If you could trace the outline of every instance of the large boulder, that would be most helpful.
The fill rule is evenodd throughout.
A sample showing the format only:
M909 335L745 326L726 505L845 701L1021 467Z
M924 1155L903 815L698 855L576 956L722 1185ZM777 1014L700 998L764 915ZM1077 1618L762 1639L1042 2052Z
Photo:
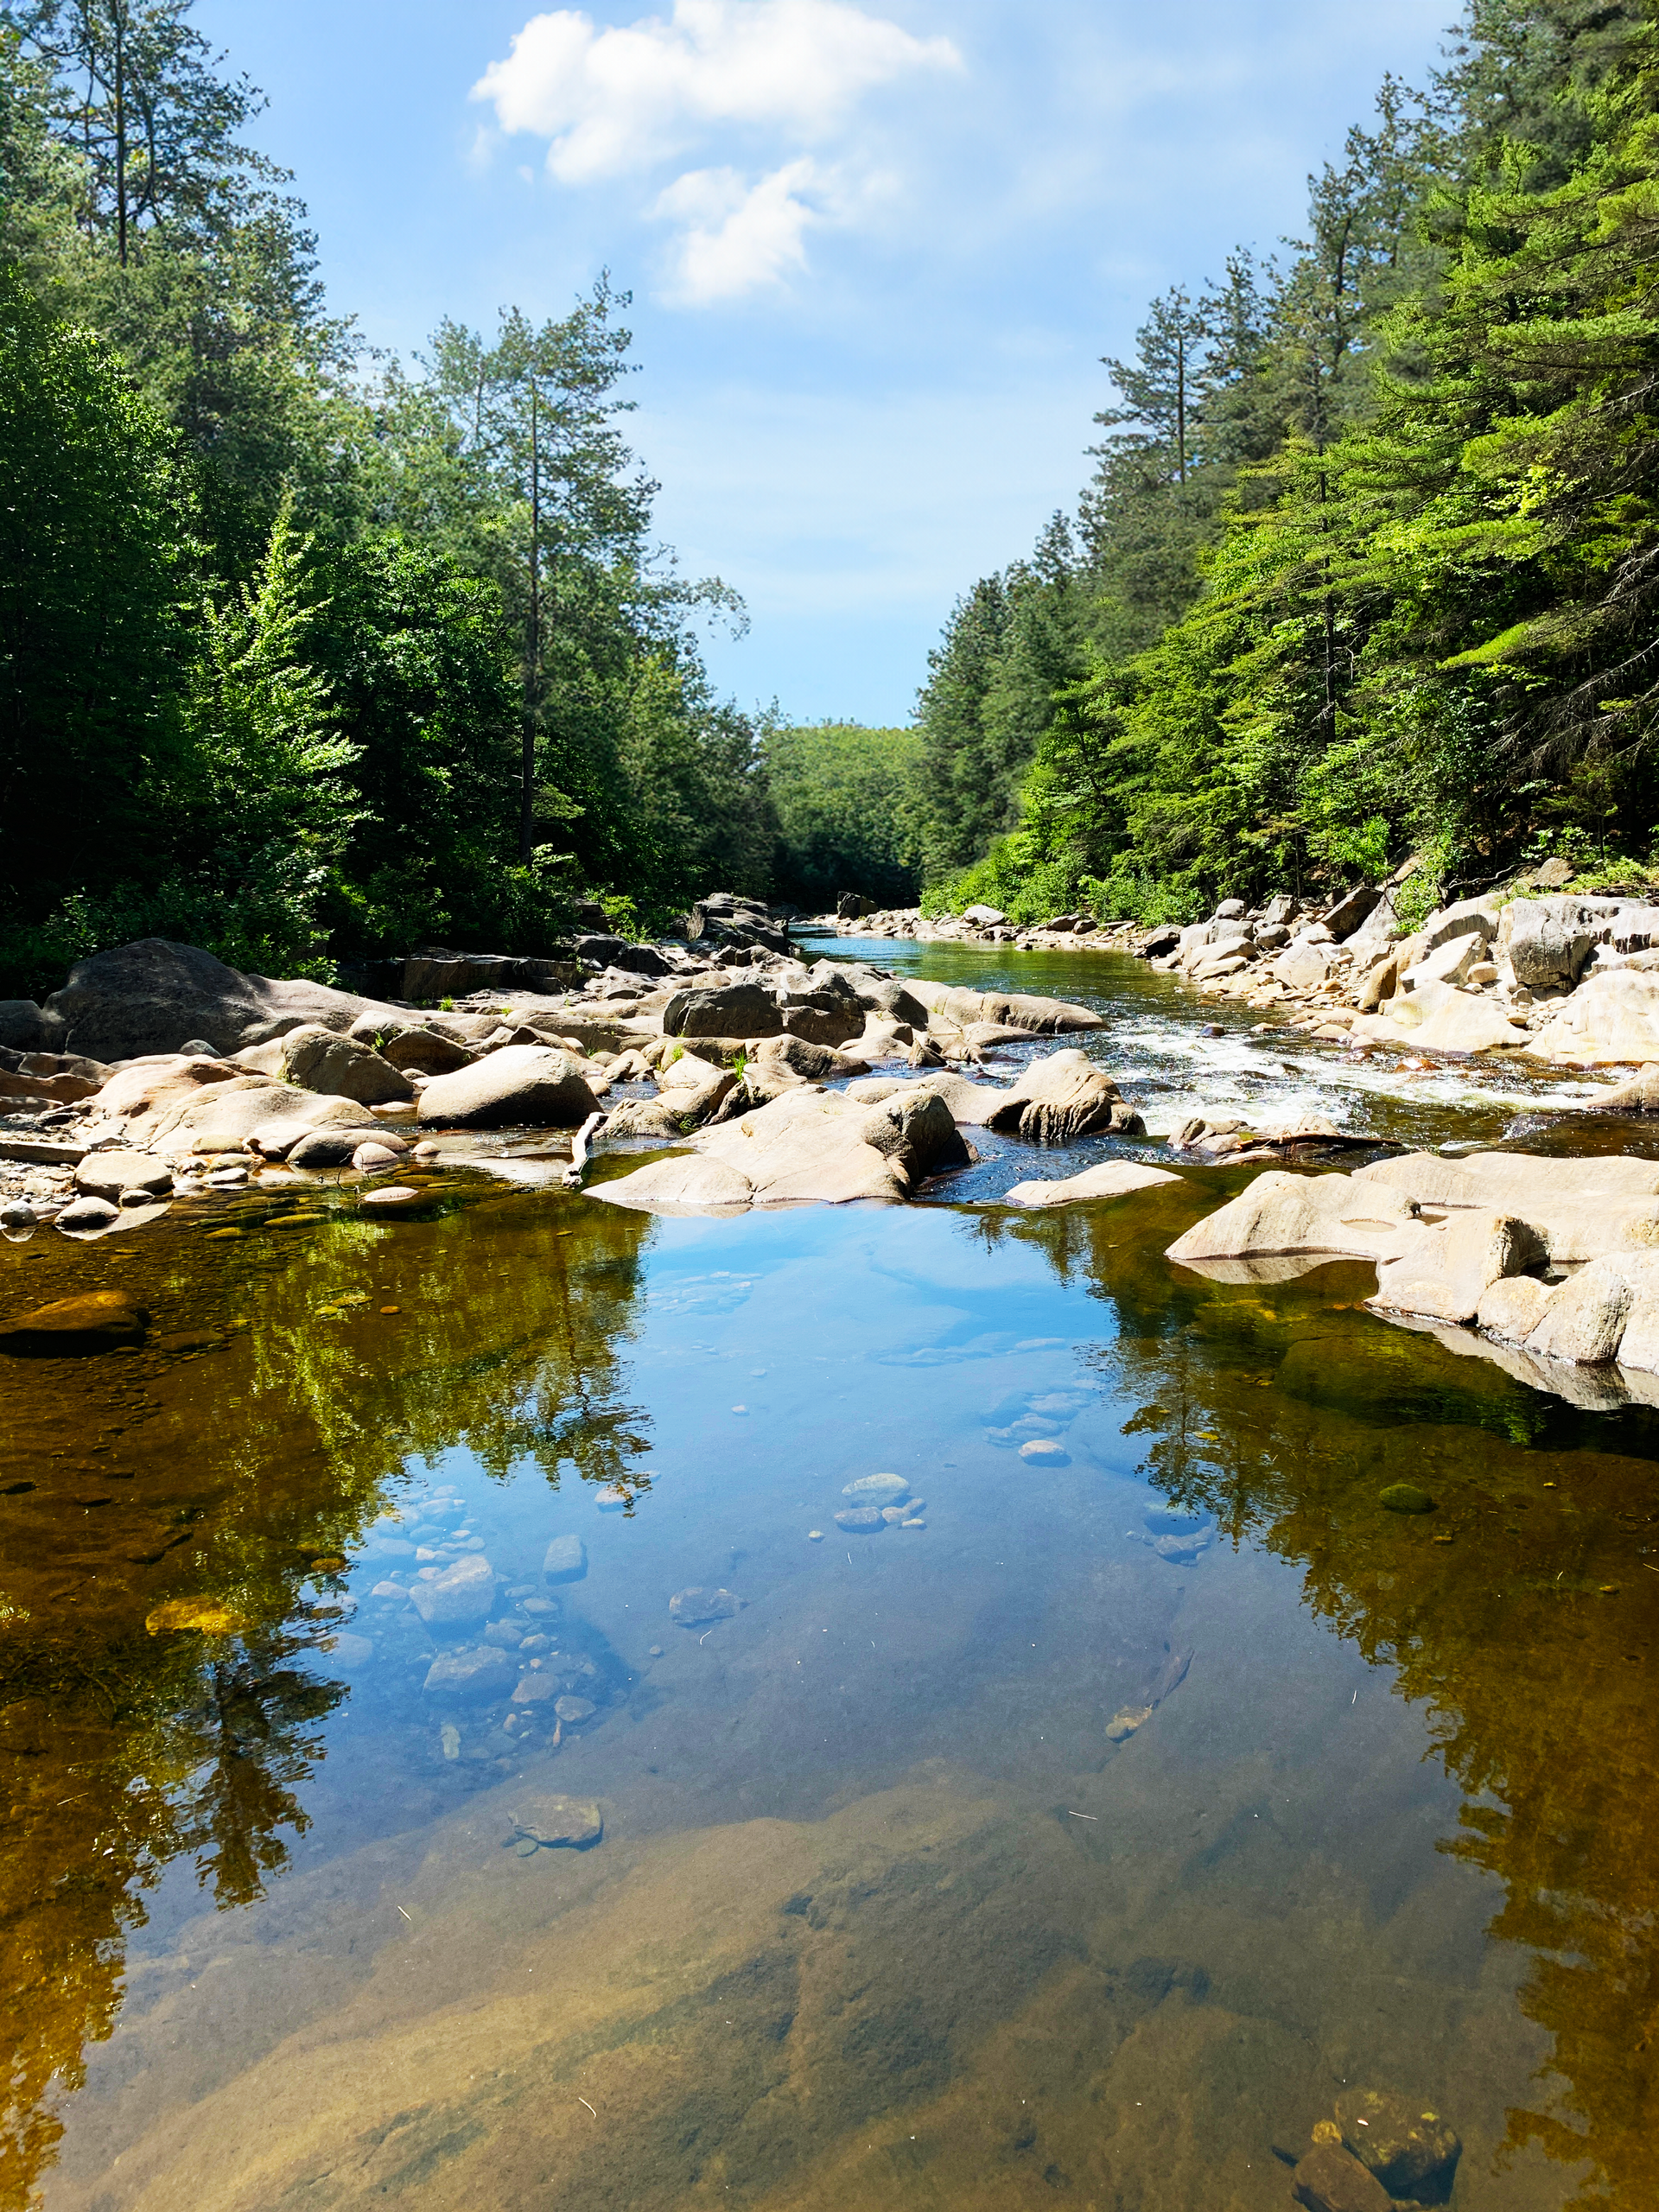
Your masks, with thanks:
M1258 1175L1242 1194L1190 1229L1168 1249L1166 1257L1182 1263L1310 1255L1344 1255L1375 1259L1393 1249L1401 1231L1417 1219L1414 1204L1396 1192L1343 1175L1305 1176L1271 1170Z
M607 1202L664 1214L725 1211L785 1205L904 1199L924 1176L956 1161L960 1138L939 1100L908 1098L863 1107L846 1095L801 1085L791 1088L769 1103L703 1132L691 1154L654 1162L625 1177L590 1186L588 1195Z
M1572 988L1617 910L1617 902L1555 898L1511 900L1499 912L1495 937L1499 962L1508 966L1515 982L1533 989Z
M985 993L950 986L927 979L912 978L908 988L914 998L948 1025L963 1028L975 1022L995 1022L1033 1034L1053 1034L1104 1027L1106 1018L1087 1007L1036 995Z
M204 1086L192 1096L162 1109L143 1126L143 1139L148 1148L169 1160L253 1148L270 1159L281 1158L310 1130L331 1124L355 1125L362 1120L362 1109L346 1100L299 1091L293 1087L257 1075Z
M409 1101L416 1094L407 1077L369 1043L348 1035L340 1035L316 1024L305 1024L282 1037L283 1070L286 1081L307 1091L344 1097L365 1105Z
M1531 1038L1529 1055L1560 1065L1583 1067L1643 1063L1659 1058L1659 974L1628 967L1592 972L1561 1005L1559 1014Z
M421 1094L417 1117L423 1123L476 1128L524 1127L575 1128L599 1109L582 1063L566 1051L543 1046L507 1046L467 1067L430 1080Z
M709 1120L736 1087L740 1079L734 1071L690 1053L683 1053L664 1065L656 1077L661 1107L672 1116L676 1128L683 1131Z
M690 1038L756 1039L783 1033L786 1024L774 993L758 982L745 982L725 986L690 988L673 994L662 1011L662 1026L665 1035Z
M1540 1264L1545 1257L1542 1240L1535 1229L1512 1216L1489 1210L1471 1209L1453 1213L1440 1224L1420 1224L1403 1230L1394 1249L1378 1261L1378 1288L1372 1303L1380 1308L1423 1315L1446 1321L1466 1322L1474 1319L1486 1293L1497 1283Z
M893 976L880 975L867 967L850 965L843 971L859 1004L868 1012L878 1013L890 1020L925 1029L929 1010L907 986Z
M429 1025L412 1023L392 1031L357 1024L351 1033L373 1047L391 1066L402 1071L433 1075L447 1073L470 1064L477 1054L466 1044Z
M868 1062L830 1046L817 1043L789 1033L779 1037L760 1040L747 1063L752 1069L760 1060L785 1068L800 1079L811 1082L823 1082L844 1076L864 1077L868 1072Z
M61 1021L48 1019L38 1004L29 1000L0 1000L0 1046L29 1052L55 1049L63 1034Z
M1357 931L1382 901L1384 894L1381 887L1361 886L1351 890L1325 913L1322 918L1333 940L1340 943Z
M66 1048L108 1062L178 1050L187 1043L201 1039L222 1053L258 1044L308 1021L343 1033L374 1003L306 979L275 980L235 971L200 949L150 938L90 956L73 965L64 988L49 997L43 1012L51 1024L60 1024ZM397 1008L376 1008L395 1021Z
M987 1126L1010 1094L1006 1088L976 1082L953 1071L942 1070L918 1078L870 1077L849 1084L846 1095L857 1103L873 1105L899 1093L931 1092L943 1098L958 1125Z
M1145 1128L1140 1116L1125 1103L1116 1085L1080 1049L1060 1050L1031 1063L988 1116L988 1127L1001 1132L1015 1132L1030 1141L1063 1144L1095 1133L1138 1134Z

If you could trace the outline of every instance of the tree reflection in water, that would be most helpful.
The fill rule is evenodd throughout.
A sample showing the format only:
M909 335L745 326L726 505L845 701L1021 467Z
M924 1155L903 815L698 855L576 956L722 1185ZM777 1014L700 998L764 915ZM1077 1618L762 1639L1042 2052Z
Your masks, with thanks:
M222 1908L257 1899L308 1825L302 1789L322 1749L316 1725L347 1695L320 1651L308 1671L296 1662L318 1638L291 1632L317 1558L349 1552L389 1501L404 1463L465 1445L498 1477L528 1459L548 1476L639 1489L647 1423L626 1399L624 1357L647 1223L622 1210L575 1202L560 1211L575 1233L550 1230L548 1199L479 1185L437 1218L386 1226L346 1216L314 1230L262 1227L283 1202L251 1198L237 1215L243 1239L209 1243L177 1214L143 1237L80 1248L58 1239L0 1249L0 1315L89 1288L130 1288L152 1313L149 1344L139 1355L4 1362L0 1381L0 1458L11 1487L0 1501L0 1770L6 1783L7 1848L0 1857L0 1993L7 2107L0 2129L0 2204L29 2203L60 2133L55 2110L82 2081L86 2047L108 2037L122 1998L127 1942L165 1868L188 1859ZM227 1634L145 1630L157 1604L181 1596L213 1600L236 1626Z
M1534 1955L1520 2002L1551 2040L1554 2061L1534 2107L1510 2112L1508 2140L1585 2169L1577 2206L1649 2202L1659 2090L1659 1878L1650 1840L1659 1821L1659 1712L1650 1691L1659 1611L1659 1423L1647 1408L1592 1414L1529 1389L1493 1364L1357 1310L1375 1286L1370 1270L1341 1264L1283 1283L1218 1284L1166 1265L1161 1253L1197 1208L1189 1197L1160 1195L1160 1203L1073 1208L1049 1216L981 1215L969 1233L1036 1246L1065 1278L1087 1281L1113 1319L1093 1358L1141 1444L1141 1470L1171 1501L1302 1567L1306 1602L1427 1709L1440 1757L1465 1794L1459 1831L1439 1847L1496 1878L1508 1892L1490 1933ZM1404 1480L1428 1489L1438 1510L1420 1518L1383 1510L1378 1492Z

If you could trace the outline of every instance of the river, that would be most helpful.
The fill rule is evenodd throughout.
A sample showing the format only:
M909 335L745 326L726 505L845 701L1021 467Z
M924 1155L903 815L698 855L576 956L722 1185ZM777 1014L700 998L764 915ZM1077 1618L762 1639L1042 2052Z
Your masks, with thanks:
M1164 1262L1172 1238L1255 1170L1205 1170L1134 1199L1027 1216L994 1203L1019 1173L1064 1174L1115 1149L1147 1159L1192 1107L1306 1106L1379 1140L1584 1150L1629 1135L1574 1113L1586 1084L1364 1061L1210 1007L1127 958L840 941L828 950L957 982L1084 999L1110 1017L1086 1042L1145 1112L1150 1135L1044 1154L974 1130L982 1160L924 1205L656 1221L567 1193L459 1174L434 1214L390 1222L260 1189L87 1247L46 1233L0 1247L0 1318L86 1287L130 1289L152 1317L139 1349L0 1363L0 1725L9 1810L0 1905L9 2087L0 2202L67 2212L260 2212L279 2206L636 2212L695 2206L1281 2212L1312 2129L1356 2086L1432 2107L1462 2138L1453 2204L1489 2212L1652 2202L1656 1956L1655 1414L1579 1407L1362 1309L1370 1271L1340 1263L1277 1284L1214 1284ZM497 1576L489 1638L424 1627L404 1587L475 1559ZM923 1525L844 1533L845 1486L882 1472ZM538 1847L563 1797L600 1808L603 1838L586 1849ZM529 1649L564 1702L503 1698ZM1404 1479L1432 1494L1431 1514L1387 1511L1379 1493ZM470 1683L432 1668L458 1641L486 1661Z

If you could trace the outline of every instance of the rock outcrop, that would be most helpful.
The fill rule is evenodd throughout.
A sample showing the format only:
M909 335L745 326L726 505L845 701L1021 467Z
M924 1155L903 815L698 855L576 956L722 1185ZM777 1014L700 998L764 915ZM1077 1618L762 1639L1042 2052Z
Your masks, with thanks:
M47 1027L62 1040L60 1047L111 1062L155 1053L175 1052L191 1040L205 1040L222 1054L265 1041L308 1022L342 1034L364 1014L373 1011L396 1021L398 1011L305 979L278 981L235 971L200 949L152 938L92 955L75 963L63 988L51 995L41 1011Z
M1117 1086L1078 1049L1065 1049L1033 1061L988 1116L988 1126L999 1131L1014 1132L1030 1142L1066 1144L1092 1133L1143 1134L1142 1118L1124 1103Z
M598 1103L588 1084L585 1065L569 1052L544 1046L506 1046L465 1068L430 1080L421 1093L417 1116L422 1123L480 1128L511 1127L577 1128L598 1109Z

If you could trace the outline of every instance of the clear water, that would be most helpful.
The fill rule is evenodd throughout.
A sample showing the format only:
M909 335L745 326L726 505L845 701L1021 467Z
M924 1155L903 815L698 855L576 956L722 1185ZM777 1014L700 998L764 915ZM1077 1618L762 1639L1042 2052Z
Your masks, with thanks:
M10 1811L0 1905L10 2097L3 2199L56 2208L615 2207L1282 2208L1294 2159L1345 2084L1430 2101L1463 2137L1454 2204L1503 2209L1652 2202L1655 1452L1653 1415L1584 1412L1356 1309L1369 1274L1338 1266L1281 1286L1214 1286L1170 1268L1163 1248L1233 1183L1214 1172L1133 1200L1027 1217L984 1202L1009 1166L1062 1173L1061 1157L991 1145L946 1204L658 1223L558 1192L458 1176L429 1217L369 1224L334 1198L308 1224L280 1191L86 1247L48 1236L0 1249L0 1317L78 1288L130 1285L152 1314L141 1351L0 1363L0 1730ZM1459 1093L1393 1092L1329 1050L1249 1033L1125 961L842 944L893 965L1095 1000L1114 1017L1090 1042L1138 1100L1296 1096L1417 1142L1492 1136L1537 1106L1548 1078L1434 1077ZM434 1659L478 1631L429 1632L388 1580L480 1554L496 1574L494 1649L521 1633L575 1705L555 1745L548 1705L425 1689ZM880 1471L906 1482L926 1527L842 1534L843 1485ZM531 1847L553 1794L598 1804L604 1835L588 1849ZM1377 1494L1404 1478L1433 1492L1432 1516L1388 1513ZM549 1543L575 1535L586 1550L580 1580L544 1580ZM689 1588L734 1597L682 1626L669 1601ZM207 1629L164 1625L176 1601L207 1605Z

